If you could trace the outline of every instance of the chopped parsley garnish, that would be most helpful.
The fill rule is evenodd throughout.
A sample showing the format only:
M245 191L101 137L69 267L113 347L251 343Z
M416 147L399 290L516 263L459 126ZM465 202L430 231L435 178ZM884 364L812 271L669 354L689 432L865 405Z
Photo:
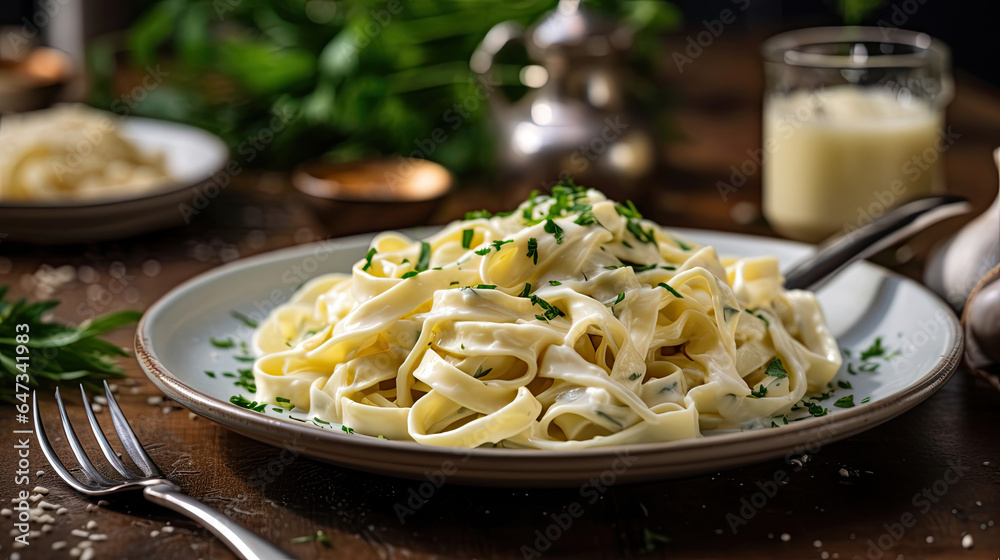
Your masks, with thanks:
M557 317L565 315L564 312L557 307L534 295L533 294L530 298L533 305L537 305L544 310L544 315L535 315L540 320L548 321Z
M415 276L419 274L419 272L414 270L415 271L409 271L405 273L400 277L403 279L407 279Z
M824 416L828 413L828 409L825 408L818 404L814 403L808 403L808 410L811 415L815 417L820 417Z
M374 248L370 248L366 254L365 259L365 264L362 268L362 271L366 271L371 267L373 257L377 254L377 250Z
M240 386L252 393L256 393L256 386L254 377L251 369L238 369L239 379L233 383L236 386Z
M348 434L354 434L355 430L352 428L345 426L341 426L341 430Z
M625 240L622 240L621 243L624 246L629 249L632 249L633 247L632 245Z
M760 308L749 308L745 310L750 314L764 322L766 327L770 328L770 322L762 313L757 310Z
M685 243L676 238L672 238L672 239L678 246L681 250L687 251L691 250L691 247Z
M208 376L215 379L216 375L214 372L205 370L207 371L203 372Z
M250 410L258 412L263 412L268 404L265 402L258 403L257 401L251 401L240 395L235 395L230 398L230 402L235 405Z
M537 264L538 260L537 239L535 238L529 238L527 245L527 252L526 256L533 259L533 264Z
M466 212L465 216L465 220L472 220L481 218L484 219L488 219L492 217L492 213L484 209L474 211Z
M624 300L625 296L625 292L624 291L619 293L613 305L617 304Z
M870 397L865 397L861 402L862 404L867 403L870 401Z
M845 389L852 389L852 386L850 382L842 380L839 380L837 384L840 388Z
M624 205L620 203L615 203L615 209L618 214L626 218L635 219L641 219L642 216L637 209L631 200L627 200Z
M471 243L475 232L474 229L464 229L462 236L462 246L464 249L468 249L471 247Z
M235 347L235 344L231 338L220 340L213 338L210 338L210 343L214 346L218 348L231 348Z
M519 296L520 297L528 297L530 293L532 286L530 283L526 283L522 291Z
M282 415L285 411L284 409L277 407L272 407L272 411L276 412L277 413L282 413Z
M645 230L637 220L627 220L626 229L636 237L636 239L643 243L650 244L655 244L656 242L655 235L653 229Z
M426 242L422 241L418 261L414 269L419 272L426 271L429 266L429 262L431 254L431 246Z
M282 397L276 397L275 400L276 402L281 403L289 403L291 402L290 399L289 399Z
M762 398L766 396L767 392L767 389L762 383L757 390L751 389L751 397L756 398Z
M549 285L552 286L558 286L562 285L562 283L558 281L549 281Z
M788 376L787 370L784 367L780 359L775 359L768 365L764 375L771 376L777 378L787 378Z
M250 328L258 328L258 322L246 315L237 311L232 311L231 314L232 317L240 321Z
M299 544L311 542L318 542L328 547L331 546L331 540L324 534L322 530L318 530L315 535L307 535L293 538L289 541L293 544Z
M860 371L867 372L871 372L876 371L879 367L879 363L868 363L860 366Z
M564 239L564 233L562 228L551 219L546 219L544 227L544 231L547 233L553 234L555 238L557 244L561 244Z
M637 372L633 372L628 378L629 381L633 381L641 377L643 373Z
M473 376L476 380L487 375L491 372L493 368L489 368L484 371L482 368L482 365L480 365L477 370Z
M234 360L235 359L242 362L254 362L255 358L251 356L234 356Z
M497 240L492 242L492 245L495 250L500 251L501 247L506 244L511 243L514 241L512 240Z
M594 214L591 205L587 204L588 205L580 205L584 207L579 211L580 213L578 217L574 221L575 224L583 226L593 225L599 223Z
M882 337L880 336L875 338L873 344L868 348L862 352L860 356L862 360L868 360L869 358L885 356L887 350L882 345Z
M479 284L473 287L476 289L489 289L491 290L496 288L496 285L483 284Z
M486 247L475 251L475 254L482 256L483 256L489 253L489 252L493 249L489 246Z
M842 408L850 408L856 406L853 399L853 395L848 395L837 400L833 405Z
M673 288L667 284L665 283L659 283L658 286L664 288L676 297L678 298L682 298L684 297Z
M847 370L849 374L853 375L857 375L857 373L854 369L853 364L849 362L847 365Z

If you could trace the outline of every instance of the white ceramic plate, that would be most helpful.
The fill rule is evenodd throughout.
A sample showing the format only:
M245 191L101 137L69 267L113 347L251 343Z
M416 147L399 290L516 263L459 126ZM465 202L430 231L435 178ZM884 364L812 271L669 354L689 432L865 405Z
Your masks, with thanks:
M259 320L306 278L330 271L347 271L366 251L370 236L359 236L291 248L229 264L184 283L155 303L140 321L136 339L136 354L148 376L166 395L199 414L251 438L336 464L372 472L419 479L444 477L450 482L497 486L579 486L596 476L619 481L638 481L685 476L749 464L809 449L850 436L893 418L926 399L950 377L961 358L962 338L958 323L946 305L920 285L869 263L856 263L818 292L830 326L842 347L853 350L835 379L851 382L852 390L839 389L824 404L830 411L827 416L805 418L779 427L752 429L675 442L640 444L565 452L489 448L472 450L428 447L343 432L338 424L328 427L288 419L288 414L252 412L229 403L229 397L241 391L221 373L251 366L234 358L240 352L212 347L209 338L248 340L253 330L231 317L233 309ZM813 251L809 246L777 240L705 231L682 231L694 240L715 246L722 255L776 255L786 267ZM860 364L859 351L869 347L877 337L898 354L873 372L848 373L847 362ZM833 402L852 393L857 406L838 409Z
M87 242L121 238L184 223L184 215L179 208L182 203L191 204L195 189L224 167L229 157L228 149L221 139L201 129L181 124L145 118L129 117L118 123L122 134L145 152L162 152L171 178L158 187L135 196L76 201L29 203L0 203L0 224L11 240L40 243Z

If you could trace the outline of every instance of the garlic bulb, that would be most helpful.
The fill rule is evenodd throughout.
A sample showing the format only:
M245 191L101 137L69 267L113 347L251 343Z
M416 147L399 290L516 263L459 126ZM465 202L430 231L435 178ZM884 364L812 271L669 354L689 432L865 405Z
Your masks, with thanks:
M941 296L955 309L959 311L963 309L970 294L978 282L994 267L1000 263L1000 193L997 198L987 210L950 238L936 250L929 260L925 271L924 280L929 287ZM994 153L994 159L1000 169L1000 147Z

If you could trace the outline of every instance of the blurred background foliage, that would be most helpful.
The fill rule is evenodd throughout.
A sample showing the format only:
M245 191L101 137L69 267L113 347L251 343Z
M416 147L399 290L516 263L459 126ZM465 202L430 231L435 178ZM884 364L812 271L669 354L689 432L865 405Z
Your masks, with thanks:
M485 102L454 131L442 122L445 112L475 92L476 83L467 63L474 49L493 24L513 19L527 26L555 7L555 0L321 0L164 0L151 4L124 35L103 38L90 45L88 65L92 78L90 104L102 108L117 107L118 112L185 122L219 134L238 153L238 147L269 127L274 114L290 117L288 129L274 135L274 141L245 166L284 169L321 153L338 160L415 151L417 139L428 138L436 127L445 127L450 138L425 156L460 174L490 171L494 155ZM673 4L652 0L590 0L585 4L637 29L634 59L640 70L651 68L659 49L658 34L680 26L680 13ZM503 58L496 72L502 83L517 89L525 55L512 46ZM166 79L150 87L134 89L156 66ZM645 103L657 105L655 87L645 91Z

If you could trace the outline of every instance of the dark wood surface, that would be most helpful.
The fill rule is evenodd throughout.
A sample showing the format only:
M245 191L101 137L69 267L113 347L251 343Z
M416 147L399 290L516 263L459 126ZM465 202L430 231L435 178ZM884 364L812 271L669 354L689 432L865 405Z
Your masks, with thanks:
M129 377L118 384L117 398L156 462L188 493L221 510L301 558L524 558L528 546L551 558L655 557L666 558L998 558L1000 549L1000 394L963 370L924 403L896 419L857 436L794 456L700 477L638 485L612 485L592 503L577 490L496 490L445 485L400 522L397 504L406 504L417 483L347 470L289 455L231 432L172 403L150 404L147 399L160 395L131 358L125 362ZM56 318L75 324L94 313L129 308L144 309L180 282L233 259L342 233L360 223L381 228L376 216L360 214L353 226L342 217L318 217L291 191L282 175L243 176L189 226L112 243L69 247L34 247L0 243L0 283L11 283L13 294L62 299ZM759 142L760 85L754 41L736 36L721 38L681 74L667 67L677 88L680 139L668 148L662 184L645 192L643 209L666 224L769 233L755 213L759 199L759 178L753 177L733 198L723 201L714 185ZM32 483L51 490L44 500L68 509L31 546L17 551L21 558L69 558L68 550L82 540L70 534L93 520L108 540L92 542L97 558L232 558L228 550L204 530L170 512L140 501L115 501L102 506L71 491L53 474L33 441L31 451ZM1000 94L960 77L958 95L949 112L949 122L962 136L945 156L949 190L968 196L981 211L996 193L996 174L990 153L1000 137ZM14 496L14 409L1 406L0 497L5 502ZM448 198L432 220L443 223L470 207L497 206L504 194L488 189L466 189ZM912 251L890 251L879 259L913 276L929 243L961 225L958 219L911 243ZM536 539L576 502L582 512L547 548ZM52 289L50 267L72 266L77 279ZM130 348L133 333L127 329L112 334L110 340ZM319 531L329 538L329 544L292 541ZM12 553L11 538L0 536L0 558ZM69 406L76 425L86 422L79 404ZM43 403L44 418L55 422L53 403ZM975 547L966 551L961 545L964 533L972 535ZM13 524L6 516L0 520L4 536ZM56 541L67 541L67 549L52 551Z

